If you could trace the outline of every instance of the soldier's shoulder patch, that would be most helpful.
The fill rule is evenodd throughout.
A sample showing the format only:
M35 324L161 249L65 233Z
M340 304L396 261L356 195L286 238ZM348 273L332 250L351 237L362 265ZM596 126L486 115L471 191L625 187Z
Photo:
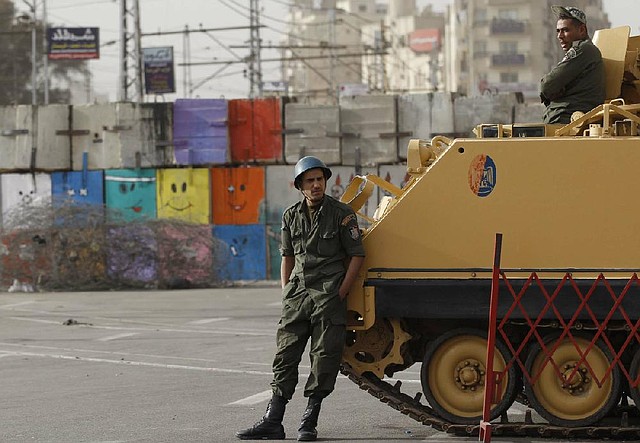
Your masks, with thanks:
M343 226L347 226L352 220L356 220L356 217L354 213L348 215L342 219L341 224Z
M567 61L572 59L576 57L577 56L577 52L575 47L571 47L566 53L564 57L563 61Z
M355 241L359 239L360 237L360 232L358 227L356 226L349 228L349 231L351 238Z

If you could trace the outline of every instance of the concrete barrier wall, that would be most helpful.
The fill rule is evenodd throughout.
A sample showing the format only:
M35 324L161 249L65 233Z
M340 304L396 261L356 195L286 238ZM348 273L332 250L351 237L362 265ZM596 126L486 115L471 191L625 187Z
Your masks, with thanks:
M13 210L25 205L29 205L51 198L51 178L50 174L42 173L31 174L27 173L23 174L15 174L12 173L0 175L0 214L2 214L2 219Z
M107 208L116 210L120 216L127 220L144 219L144 218L151 219L156 217L157 210L156 199L157 192L156 181L156 171L152 169L113 169L105 171L105 201Z
M130 238L140 239L142 257L128 257L119 254L117 245L127 241L121 231L100 232L113 247L96 252L88 273L96 277L106 275L144 285L170 284L172 279L204 284L213 280L216 271L225 279L280 279L280 228L282 211L302 198L293 185L293 164L302 155L317 155L331 165L333 174L327 185L327 193L339 199L356 173L355 160L356 146L362 153L360 174L375 174L401 188L409 177L401 161L406 155L406 145L411 138L429 139L434 135L468 133L478 123L540 122L543 109L542 105L518 103L514 94L468 98L442 92L403 96L344 97L339 107L314 108L293 103L286 104L282 132L261 128L274 136L286 133L283 159L292 164L270 165L279 148L252 147L250 159L260 164L258 156L266 158L263 164L230 167L231 152L224 100L215 101L214 112L209 101L191 100L171 106L121 104L41 107L37 109L39 123L34 127L31 106L0 107L0 127L6 135L0 136L0 171L0 213L5 213L26 199L54 197L77 202L93 203L121 211L127 220L138 221L142 218L176 219L198 224L190 234L166 227L152 235L136 224ZM38 258L36 243L21 235L3 233L3 248L32 251L42 267L62 266L60 272L71 277L80 271L74 263L65 263L62 257ZM49 244L74 244L76 256L90 253L79 239L50 238ZM33 266L18 261L2 274L3 283ZM361 212L372 218L384 191L376 190ZM8 172L34 169L31 154L35 134L37 134L35 169L53 170L53 174ZM202 167L143 167L193 162ZM82 170L85 150L87 154L87 169ZM169 244L179 244L178 250L167 250ZM73 113L73 128L69 128L69 112ZM210 239L199 247L196 238ZM176 268L174 260L186 260ZM212 167L218 160L226 165ZM367 227L367 220L361 219L361 226ZM241 147L234 157L241 158Z

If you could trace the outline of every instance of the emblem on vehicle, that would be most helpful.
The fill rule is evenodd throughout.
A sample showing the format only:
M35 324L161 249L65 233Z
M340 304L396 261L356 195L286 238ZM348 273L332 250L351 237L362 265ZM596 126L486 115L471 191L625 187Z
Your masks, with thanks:
M487 197L492 192L496 185L496 166L492 158L485 154L480 154L473 159L469 168L468 178L471 191L476 195L480 197Z

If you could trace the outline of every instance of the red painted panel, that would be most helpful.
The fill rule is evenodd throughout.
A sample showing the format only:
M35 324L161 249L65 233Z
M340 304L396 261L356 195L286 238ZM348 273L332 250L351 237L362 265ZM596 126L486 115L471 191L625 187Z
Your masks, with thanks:
M237 168L215 168L211 169L213 224L218 225L239 225L264 223L263 217L265 192L265 173L263 167L239 167Z
M242 99L230 100L228 104L229 119L229 129L231 156L232 161L238 163L250 162L277 163L283 161L282 114L281 100L277 98L265 98L263 99Z

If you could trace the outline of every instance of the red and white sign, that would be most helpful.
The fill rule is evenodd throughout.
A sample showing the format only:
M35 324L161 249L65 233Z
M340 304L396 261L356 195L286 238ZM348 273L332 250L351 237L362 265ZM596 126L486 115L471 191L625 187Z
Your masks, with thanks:
M430 52L439 48L441 39L440 33L440 29L420 29L409 34L409 46L414 52L421 53Z

